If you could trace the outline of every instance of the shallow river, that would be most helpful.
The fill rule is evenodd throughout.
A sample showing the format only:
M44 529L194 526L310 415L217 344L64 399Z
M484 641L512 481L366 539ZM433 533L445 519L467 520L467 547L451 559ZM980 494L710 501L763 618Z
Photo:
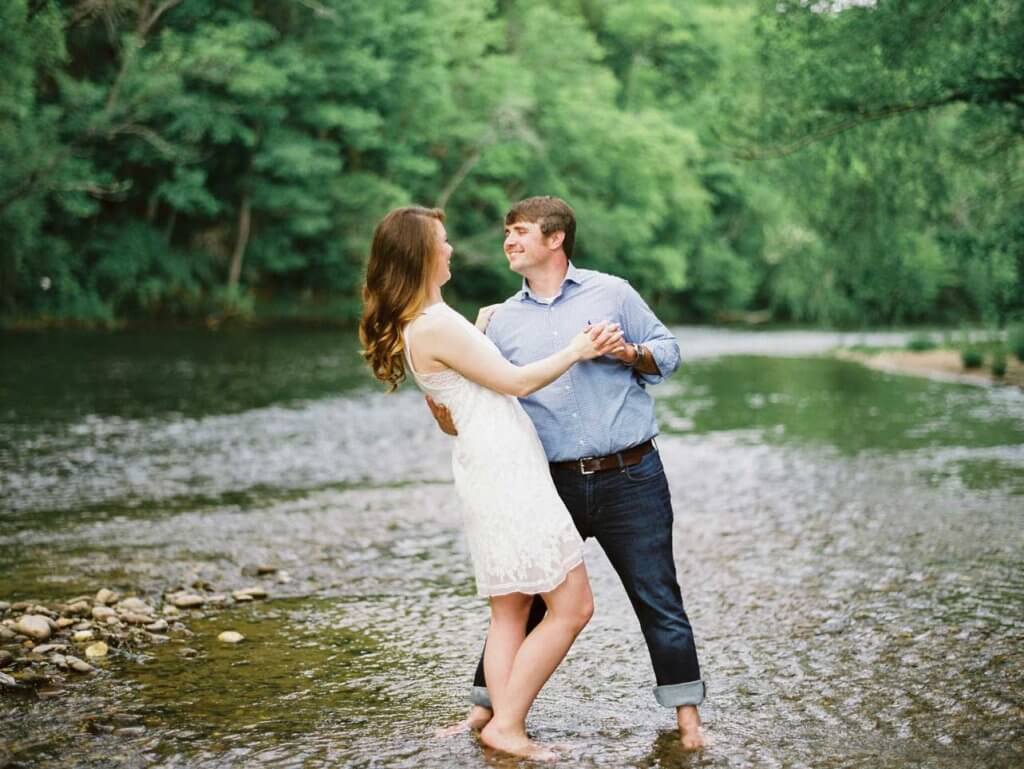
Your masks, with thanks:
M198 657L183 658L175 641L114 655L91 677L74 680L53 697L0 695L0 767L512 767L521 762L486 754L470 735L435 740L433 730L461 715L488 614L476 595L450 476L448 443L411 387L384 396L360 366L354 340L345 334L291 330L20 335L0 337L0 600L54 602L106 587L156 600L171 587L202 582L221 592L261 583L272 597L187 620ZM529 722L536 738L570 744L566 765L589 767L1008 767L1024 765L1024 400L1019 390L958 385L879 373L820 354L837 344L900 342L899 337L770 332L749 333L680 328L686 365L657 389L662 451L674 495L676 562L710 694L702 712L714 745L699 756L678 751L672 713L655 705L648 655L624 592L595 542L586 551L597 604L596 616L538 700ZM267 562L285 574L243 577L242 567ZM226 628L244 633L245 643L224 647L215 637Z

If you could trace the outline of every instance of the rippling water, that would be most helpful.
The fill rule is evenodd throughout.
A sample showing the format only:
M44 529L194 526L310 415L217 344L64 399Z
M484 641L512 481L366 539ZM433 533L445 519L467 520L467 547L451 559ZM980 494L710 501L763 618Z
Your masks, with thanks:
M0 699L0 760L28 766L296 767L519 766L517 762L486 755L470 736L436 741L433 728L460 716L488 613L475 591L450 479L448 448L413 389L383 396L362 370L352 340L336 333L292 332L36 334L0 339L0 600L58 600L105 586L149 596L200 579L224 591L251 583L241 566L268 561L289 572L290 581L265 580L273 599L189 621L198 658L184 659L173 642L112 659L102 673L53 699ZM588 542L587 558L597 605L596 616L538 700L530 724L537 738L572 744L571 764L596 767L1006 767L1024 764L1024 447L1024 399L1019 391L954 385L884 374L816 355L838 342L836 335L678 330L689 365L656 391L663 434L659 440L675 498L678 569L710 691L703 713L715 745L697 757L678 752L672 714L654 704L649 659L626 596L598 546ZM228 648L214 640L221 629L241 630L248 641Z

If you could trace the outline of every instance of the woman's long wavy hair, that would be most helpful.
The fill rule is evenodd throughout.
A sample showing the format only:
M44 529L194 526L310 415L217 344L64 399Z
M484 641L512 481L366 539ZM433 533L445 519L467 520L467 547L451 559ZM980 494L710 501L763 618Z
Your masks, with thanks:
M370 366L375 377L389 385L388 391L393 391L405 378L403 327L418 315L427 297L428 283L438 252L438 236L433 220L444 222L444 213L439 209L411 206L391 210L375 228L363 291L363 313L359 325L359 336L362 346L362 354Z

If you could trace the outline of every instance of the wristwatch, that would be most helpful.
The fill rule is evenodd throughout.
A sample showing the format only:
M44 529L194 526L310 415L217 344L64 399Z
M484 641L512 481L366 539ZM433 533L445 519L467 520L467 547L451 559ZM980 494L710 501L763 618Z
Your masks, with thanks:
M634 343L629 344L633 348L635 355L634 359L631 363L627 364L630 368L633 368L640 364L644 356L644 348L640 344Z

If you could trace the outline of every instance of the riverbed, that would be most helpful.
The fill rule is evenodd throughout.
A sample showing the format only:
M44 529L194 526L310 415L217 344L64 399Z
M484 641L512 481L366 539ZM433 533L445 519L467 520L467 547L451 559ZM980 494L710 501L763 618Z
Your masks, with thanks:
M106 587L154 601L176 585L229 593L258 581L270 599L188 616L190 657L176 639L106 659L97 673L68 680L56 696L0 696L0 766L314 767L471 767L520 765L486 753L470 735L434 739L434 729L461 716L487 620L487 605L476 596L451 481L448 444L411 386L386 396L365 373L352 336L325 330L236 330L8 335L0 340L0 601L59 601ZM654 391L662 433L658 438L674 496L677 567L709 691L702 713L714 746L695 756L678 751L673 715L655 704L649 659L627 598L599 547L589 541L586 555L596 600L596 615L538 700L529 720L535 738L570 744L565 765L589 767L1004 767L1024 764L1024 396L1015 388L980 387L886 374L826 354L838 345L884 346L903 342L901 336L679 328L685 366ZM242 632L246 642L228 647L215 640L223 629ZM253 564L270 564L277 571L253 578Z

